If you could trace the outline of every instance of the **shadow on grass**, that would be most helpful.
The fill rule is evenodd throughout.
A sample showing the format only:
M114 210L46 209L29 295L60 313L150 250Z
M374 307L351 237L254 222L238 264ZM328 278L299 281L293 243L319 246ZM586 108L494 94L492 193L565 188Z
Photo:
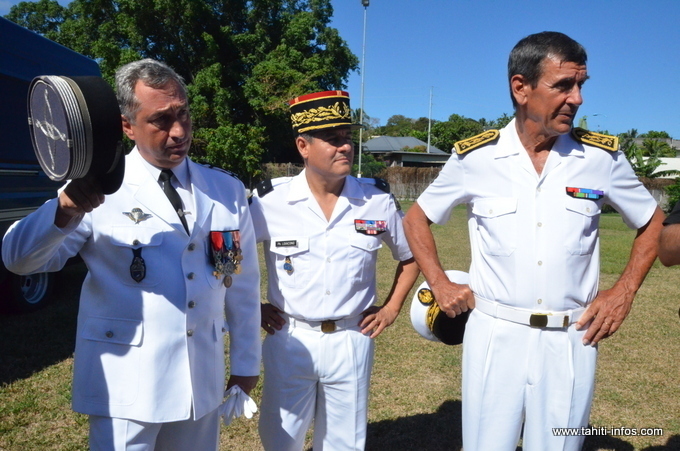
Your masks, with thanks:
M78 300L82 283L87 271L83 262L65 267L57 276L53 302L42 310L22 315L0 316L0 329L2 336L0 343L0 386L29 377L36 372L72 356L75 345Z
M380 451L388 449L392 451L399 451L426 450L431 451L459 449L462 447L461 414L461 400L448 400L440 405L437 412L429 414L420 414L399 418L395 420L385 420L368 424L366 448L367 451Z
M624 451L634 451L635 447L630 443L620 438L607 435L603 436L590 436L586 437L582 451L597 451L601 450ZM673 435L668 440L665 445L652 446L641 449L640 451L680 451L680 435Z

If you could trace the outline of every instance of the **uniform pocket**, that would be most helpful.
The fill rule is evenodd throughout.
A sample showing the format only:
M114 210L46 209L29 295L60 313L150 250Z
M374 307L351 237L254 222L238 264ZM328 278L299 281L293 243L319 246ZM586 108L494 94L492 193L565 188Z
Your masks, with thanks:
M79 346L76 358L87 364L79 366L78 372L84 376L83 380L88 382L83 390L88 402L116 405L130 405L136 400L139 387L141 346L144 340L143 321L117 318L91 317L85 320L81 334L82 341Z
M348 260L351 264L347 264L347 275L349 280L353 283L365 283L372 280L374 273L375 252L382 247L382 240L375 235L366 235L354 232L350 234L349 241L350 246Z
M138 253L143 262L144 277L138 282L132 277L121 277L124 284L137 287L151 287L160 283L163 277L162 270L166 265L161 250L161 246L163 239L163 229L151 228L138 225L131 226L112 226L110 239L119 262L127 267L122 268L122 272L129 271L129 267L133 264L133 260Z
M283 286L300 289L304 287L311 277L311 259L309 247L309 237L285 236L283 237L272 237L270 243L269 249L276 269L276 275Z
M565 246L569 253L576 255L587 255L592 254L597 241L598 233L599 215L601 211L600 205L594 201L568 197L565 200L565 215L563 236L565 237Z
M497 256L508 256L512 254L516 248L517 224L516 214L517 210L517 198L483 198L475 201L472 207L472 213L475 218L479 235L481 239L483 250L486 254Z

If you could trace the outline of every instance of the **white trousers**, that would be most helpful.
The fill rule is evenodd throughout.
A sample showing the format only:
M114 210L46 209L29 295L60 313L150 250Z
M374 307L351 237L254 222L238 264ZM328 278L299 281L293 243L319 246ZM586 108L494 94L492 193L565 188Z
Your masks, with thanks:
M495 318L473 309L467 324L463 346L462 416L463 420L463 446L466 451L515 450L524 424L523 451L552 450L580 450L585 436L567 437L553 435L553 428L587 427L593 395L597 348L582 345L584 331L576 331L573 325L566 329L539 329Z
M313 447L314 451L329 450L363 450L365 445L368 395L373 361L374 341L362 334L358 326L330 333L326 333L293 326L287 323L280 331L266 337L263 344L264 380L259 427L260 436L265 450L289 451L299 451L303 449L306 432L314 419L314 432Z
M190 419L181 421L165 423L148 423L125 419L96 416L89 416L90 428L89 442L91 451L203 451L218 450L220 425L217 409L196 420Z

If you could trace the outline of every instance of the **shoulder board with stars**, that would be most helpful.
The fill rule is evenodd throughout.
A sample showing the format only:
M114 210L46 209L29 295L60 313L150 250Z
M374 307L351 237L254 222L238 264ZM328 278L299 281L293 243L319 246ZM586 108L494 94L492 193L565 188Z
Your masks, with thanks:
M235 178L238 180L240 180L239 176L232 172L208 163L200 163L202 166L222 172Z
M356 180L360 182L360 183L364 183L373 185L377 188L386 193L390 194L390 188L389 183L385 180L381 178L357 178Z
M572 129L572 136L579 142L587 144L612 152L616 152L618 149L618 137L598 133L589 131L582 128L576 127Z
M474 150L487 144L496 141L499 137L501 133L497 130L487 130L482 133L467 139L459 141L454 144L455 149L457 154L462 155L470 151Z

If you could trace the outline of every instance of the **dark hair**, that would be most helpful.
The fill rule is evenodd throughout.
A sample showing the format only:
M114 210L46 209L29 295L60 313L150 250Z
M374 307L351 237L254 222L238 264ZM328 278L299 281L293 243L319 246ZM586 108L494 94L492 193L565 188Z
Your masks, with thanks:
M527 83L536 88L543 71L542 63L548 57L556 57L562 62L571 62L581 65L586 65L587 55L584 47L573 39L562 33L545 31L527 36L518 42L510 53L508 64L508 82L515 75L522 75ZM515 108L517 104L511 88L511 99Z

